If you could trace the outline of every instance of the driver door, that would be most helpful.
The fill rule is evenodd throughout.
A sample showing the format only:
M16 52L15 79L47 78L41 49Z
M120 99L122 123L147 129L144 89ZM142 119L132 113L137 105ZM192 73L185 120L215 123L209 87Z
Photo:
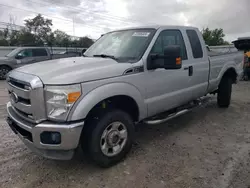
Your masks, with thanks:
M32 52L32 49L23 49L25 50L21 50L18 54L17 65L18 67L21 66L32 63L36 62L35 61L35 59Z
M187 88L190 79L187 71L183 69L191 62L188 58L185 43L183 37L183 33L179 30L164 30L160 32L160 33L153 46L149 55L154 55L158 54L160 55L164 55L164 48L169 45L178 45L181 47L182 69L169 69L159 68L152 70L148 70L146 74L147 74L146 79L147 97L146 101L148 108L148 116L152 116L157 114L179 106L189 99L186 98L189 97ZM164 61L163 59L159 59L155 61ZM154 62L157 63L162 63L160 62Z

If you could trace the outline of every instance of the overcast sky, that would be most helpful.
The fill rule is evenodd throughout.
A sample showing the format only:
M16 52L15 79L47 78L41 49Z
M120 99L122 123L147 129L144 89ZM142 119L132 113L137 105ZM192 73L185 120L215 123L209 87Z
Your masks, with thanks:
M23 25L23 19L34 17L38 12L53 20L53 29L59 29L64 31L71 35L82 36L89 36L93 38L97 38L103 33L118 28L140 25L162 24L167 25L188 25L195 26L201 29L204 27L215 28L223 28L226 35L225 39L231 41L241 36L250 36L250 25L249 21L250 15L250 0L164 0L42 0L0 0L0 21L9 23L10 17L14 18L16 24Z

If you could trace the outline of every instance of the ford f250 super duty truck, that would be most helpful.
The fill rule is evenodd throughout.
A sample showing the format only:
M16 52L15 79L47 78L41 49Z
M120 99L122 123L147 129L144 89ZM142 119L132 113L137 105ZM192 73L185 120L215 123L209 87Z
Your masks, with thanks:
M10 127L31 150L47 158L64 160L71 159L76 149L80 146L90 157L94 162L103 167L111 166L123 159L130 150L134 139L134 126L141 121L151 124L160 123L184 113L198 105L204 96L210 93L217 94L217 102L219 107L226 108L230 105L232 84L237 82L238 78L242 71L243 53L239 52L220 56L208 57L207 48L201 34L197 28L180 26L148 26L110 32L104 35L98 40L84 53L84 57L78 57L52 60L22 67L9 72L7 79L10 100L7 104L8 117L7 121Z

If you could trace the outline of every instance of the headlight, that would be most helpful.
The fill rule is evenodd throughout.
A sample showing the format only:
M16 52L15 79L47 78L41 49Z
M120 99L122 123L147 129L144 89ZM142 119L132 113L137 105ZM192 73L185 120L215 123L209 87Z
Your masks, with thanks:
M62 121L66 120L68 114L70 110L73 105L81 95L81 88L80 84L76 85L58 86L46 86L45 89L46 105L47 111L47 115L49 119L62 120Z

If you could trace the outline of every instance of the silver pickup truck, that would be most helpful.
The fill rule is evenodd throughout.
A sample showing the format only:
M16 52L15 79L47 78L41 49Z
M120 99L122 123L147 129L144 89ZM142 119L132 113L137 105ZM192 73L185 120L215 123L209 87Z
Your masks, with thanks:
M46 47L18 47L5 56L4 57L0 57L0 80L6 79L5 78L7 73L12 70L19 67L30 64L34 63L48 60L61 58L72 57L81 56L80 53L76 52L71 52L65 51L64 53L58 54L51 54L50 50Z
M231 98L232 84L237 82L238 78L242 71L243 54L239 52L220 56L208 57L207 49L201 34L197 28L180 26L148 26L110 32L104 35L98 40L84 53L84 57L78 57L53 60L22 67L10 72L7 78L10 101L7 105L8 116L7 121L10 127L31 150L47 158L64 160L71 159L76 149L80 146L89 157L97 164L103 167L108 167L122 160L130 150L134 139L134 126L141 121L151 124L160 123L185 113L201 103L203 97L210 93L217 94L217 102L219 107L225 108L229 107Z

